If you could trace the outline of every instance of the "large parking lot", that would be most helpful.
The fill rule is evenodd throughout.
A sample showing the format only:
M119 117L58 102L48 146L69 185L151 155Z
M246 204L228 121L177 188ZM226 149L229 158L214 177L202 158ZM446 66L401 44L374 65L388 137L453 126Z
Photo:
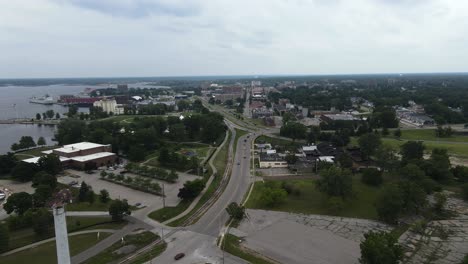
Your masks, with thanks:
M72 170L66 170L68 176L62 176L57 180L62 183L67 184L73 181L81 183L83 181L92 187L95 193L99 193L100 189L105 189L109 192L111 199L127 199L130 205L134 205L139 202L144 206L150 206L154 208L163 207L163 201L161 196L159 196L128 188L127 187L100 179L100 171L96 171L92 174L88 174L82 171ZM197 176L181 173L179 173L179 180L175 183L169 183L157 180L152 181L157 182L162 186L164 183L164 186L166 197L165 201L167 206L174 206L178 204L179 200L177 196L179 189L183 187L184 182L198 178ZM136 176L129 173L126 173L127 176ZM111 171L114 173L119 173L118 169L117 171Z
M364 233L370 230L389 230L390 228L384 224L375 221L328 216L294 214L290 213L259 210L249 210L246 211L248 218L242 222L237 229L233 229L231 233L237 236L245 238L242 245L280 262L293 264L298 263L335 264L350 264L359 263L360 251L359 245Z

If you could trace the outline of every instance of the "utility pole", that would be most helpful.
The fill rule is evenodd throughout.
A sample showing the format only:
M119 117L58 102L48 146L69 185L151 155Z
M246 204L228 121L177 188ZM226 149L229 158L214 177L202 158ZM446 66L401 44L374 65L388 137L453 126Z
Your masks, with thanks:
M167 207L165 205L165 185L163 182L162 187L162 194L163 204L163 208Z

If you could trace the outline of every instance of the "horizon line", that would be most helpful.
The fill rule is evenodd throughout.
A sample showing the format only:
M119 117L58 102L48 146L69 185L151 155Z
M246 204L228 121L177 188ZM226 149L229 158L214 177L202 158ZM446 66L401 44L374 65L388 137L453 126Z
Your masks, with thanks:
M177 75L155 76L97 76L93 77L89 76L71 77L19 77L7 78L1 77L0 81L9 80L27 80L62 79L113 79L136 78L191 78L214 77L264 77L300 77L339 76L352 76L375 75L415 75L446 74L468 74L468 72L459 71L461 72L408 72L366 73L335 73L313 74L239 74L217 75Z

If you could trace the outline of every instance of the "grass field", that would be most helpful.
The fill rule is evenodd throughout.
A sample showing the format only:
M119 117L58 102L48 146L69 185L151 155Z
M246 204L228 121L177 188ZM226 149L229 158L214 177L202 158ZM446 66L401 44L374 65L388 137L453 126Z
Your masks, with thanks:
M460 134L454 133L454 135L450 137L444 137L440 138L435 136L435 129L409 129L407 130L402 130L401 129L402 133L401 139L410 140L418 140L439 141L460 142L468 142L468 136L465 136Z
M117 260L122 258L129 254L119 254L114 252L123 246L120 241L115 243L111 246L97 255L82 263L89 264L116 263ZM134 245L135 249L133 252L145 246L158 239L160 237L151 232L147 231L142 233L133 235L128 235L124 237L125 245Z
M382 138L382 142L386 145L391 147L396 150L399 150L401 145L410 140L419 140L423 141L426 148L426 153L429 155L434 148L440 148L447 149L449 154L455 156L462 158L468 158L468 136L457 136L446 138L436 138L434 142L429 130L424 130L402 130L403 135L401 139L399 140L392 137L386 137ZM351 137L351 145L358 145L358 141L356 137ZM405 134L408 136L405 139ZM419 134L422 137L418 137ZM408 131L410 131L408 135Z
M191 202L192 201L184 201L182 200L177 206L173 207L167 207L159 209L150 213L148 216L154 220L158 221L159 222L163 222L172 218L178 215L183 212L190 206Z
M18 152L14 155L17 156L20 160L24 159L31 158L31 156L36 156L36 157L45 155L41 152L44 151L56 148L56 146L46 146L44 147L40 147L28 150Z
M434 148L440 148L447 149L449 154L465 158L468 158L468 144L462 144L455 142L451 143L447 142L440 142L424 141L424 144L426 148L426 153L430 153ZM383 144L390 146L395 149L399 150L401 145L402 145L407 141L405 140L400 140L387 138L383 138L382 140Z
M249 199L246 204L246 208L272 210L296 213L329 215L332 214L327 206L327 196L316 189L315 184L315 180L311 179L307 179L303 180L287 180L296 186L301 192L300 196L288 195L287 199L281 204L272 208L265 207L260 199L261 192L264 187L264 183L256 183L253 191ZM360 181L360 177L357 175L353 177L353 187L354 197L345 202L344 208L337 214L338 216L359 218L372 219L377 219L377 213L374 204L377 198L380 188L367 186Z
M124 222L111 222L111 217L82 217L72 216L67 218L67 230L69 233L81 230L96 229L118 229L122 227L128 223ZM46 237L41 237L37 236L32 228L25 228L10 232L10 244L9 246L10 250L28 245L32 243L40 241L49 238L53 236L53 234Z
M223 247L225 251L233 255L243 259L251 263L260 264L273 264L273 262L271 262L265 259L258 256L256 256L246 251L241 248L239 240L240 238L235 236L231 234L227 234L223 243Z
M4 257L0 257L0 263L5 264L12 264L35 263L46 263L50 264L57 263L56 254L56 250L55 241L51 241L33 248L24 250ZM69 239L70 255L73 256L89 248L110 235L110 233L102 233L101 231L100 236L98 241L96 233L85 234L73 236L70 236Z
M256 138L255 143L270 143L272 146L273 147L277 145L282 146L286 149L289 150L295 150L299 147L303 145L303 143L293 142L292 140L288 140L264 136L263 135Z

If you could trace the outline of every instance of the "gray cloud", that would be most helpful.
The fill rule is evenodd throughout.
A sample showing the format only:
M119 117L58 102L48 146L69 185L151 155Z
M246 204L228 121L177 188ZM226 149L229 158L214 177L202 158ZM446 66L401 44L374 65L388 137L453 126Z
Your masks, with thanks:
M322 0L150 0L33 0L27 1L4 1L0 14L0 78L27 77L115 76L209 75L216 74L301 74L342 73L416 72L465 71L468 57L468 2L452 0L399 1L381 0L326 1Z

